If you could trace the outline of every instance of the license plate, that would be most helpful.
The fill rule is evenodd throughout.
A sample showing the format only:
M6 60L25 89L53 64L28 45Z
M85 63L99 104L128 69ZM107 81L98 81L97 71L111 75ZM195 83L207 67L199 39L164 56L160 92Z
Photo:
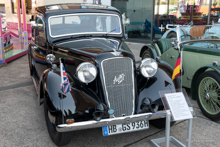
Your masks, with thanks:
M149 128L149 121L145 120L141 121L135 122L131 122L127 124L120 124L109 126L103 126L102 130L103 132L103 136L113 135L122 133L135 131L147 129Z

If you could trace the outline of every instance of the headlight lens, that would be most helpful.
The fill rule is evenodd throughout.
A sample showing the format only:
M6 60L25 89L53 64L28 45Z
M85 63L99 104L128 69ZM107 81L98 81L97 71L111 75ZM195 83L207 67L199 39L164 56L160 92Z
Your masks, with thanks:
M84 62L82 63L77 67L76 72L77 70L77 75L81 82L85 83L89 83L91 82L96 78L97 74L97 68L92 64L88 62Z
M145 58L147 59L142 60L140 66L140 71L143 76L147 78L154 76L156 73L158 68L158 64L157 63L154 59L149 58Z

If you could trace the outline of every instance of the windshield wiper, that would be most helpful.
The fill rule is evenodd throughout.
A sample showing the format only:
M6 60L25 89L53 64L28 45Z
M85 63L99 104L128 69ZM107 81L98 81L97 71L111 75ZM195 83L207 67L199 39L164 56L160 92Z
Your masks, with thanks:
M82 35L75 35L77 36L73 35L69 37L64 37L60 39L53 41L53 43L55 43L69 39L71 39L75 38L73 39L78 38L89 37L93 37L93 35L91 34L86 34Z
M116 30L120 28L116 28L107 33L102 36L106 36L112 32L116 31Z

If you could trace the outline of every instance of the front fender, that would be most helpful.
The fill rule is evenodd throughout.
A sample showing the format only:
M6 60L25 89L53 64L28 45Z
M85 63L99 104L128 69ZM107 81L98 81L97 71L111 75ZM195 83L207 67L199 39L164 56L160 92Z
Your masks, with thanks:
M56 73L52 71L49 71L47 75L43 82L44 83L46 84L45 90L48 95L48 97L46 97L46 101L45 101L49 109L50 111L51 109L52 114L54 114L61 111L64 116L72 114L75 114L76 110L76 103L73 97L72 92L67 92L69 93L64 94L61 89L61 78L59 73ZM63 100L63 105L62 103Z
M154 77L148 79L147 82L147 83L144 88L138 90L139 93L137 107L137 113L139 113L141 112L141 108L142 100L147 97L148 98L150 98L153 102L158 104L160 107L164 107L163 106L159 92L160 91L168 91L175 92L176 90L176 89L180 88L180 86L177 81L177 79L176 78L173 82L171 78L172 76L172 71L167 65L159 63L159 67L157 72Z
M168 38L167 37L167 35L172 32L176 32L176 28L172 28L174 29L169 29L169 30L165 32L161 38L162 39Z
M148 49L150 50L153 55L153 59L157 59L156 58L158 55L156 48L155 49L154 45L146 45L142 47L141 51L139 56L142 57L143 52Z
M220 75L220 67L216 66L209 64L211 65L207 65L202 67L196 71L193 77L191 85L191 95L192 99L196 100L194 99L196 99L195 96L196 95L195 90L196 92L195 86L199 76L204 72L209 69L213 70L219 73Z
M45 102L51 114L51 115L56 116L72 117L74 115L78 117L78 115L82 116L83 118L83 113L90 108L95 108L98 104L99 102L85 93L84 91L80 90L75 87L71 86L72 90L66 94L62 92L61 87L61 79L60 72L58 71L48 71L50 72L45 72L45 73L42 77L42 82L43 88L42 88L45 94L46 98L44 102ZM70 83L74 82L72 78L70 77L69 76Z

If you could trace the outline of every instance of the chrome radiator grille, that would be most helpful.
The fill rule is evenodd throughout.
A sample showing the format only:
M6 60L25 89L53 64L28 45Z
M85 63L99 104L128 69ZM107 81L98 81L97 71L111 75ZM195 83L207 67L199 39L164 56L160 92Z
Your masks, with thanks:
M133 61L129 58L123 58L117 57L119 58L113 58L107 59L102 61L102 68L104 84L106 97L106 101L108 104L110 108L115 109L114 117L115 115L115 117L131 115L134 113L135 98L134 93L134 80Z

